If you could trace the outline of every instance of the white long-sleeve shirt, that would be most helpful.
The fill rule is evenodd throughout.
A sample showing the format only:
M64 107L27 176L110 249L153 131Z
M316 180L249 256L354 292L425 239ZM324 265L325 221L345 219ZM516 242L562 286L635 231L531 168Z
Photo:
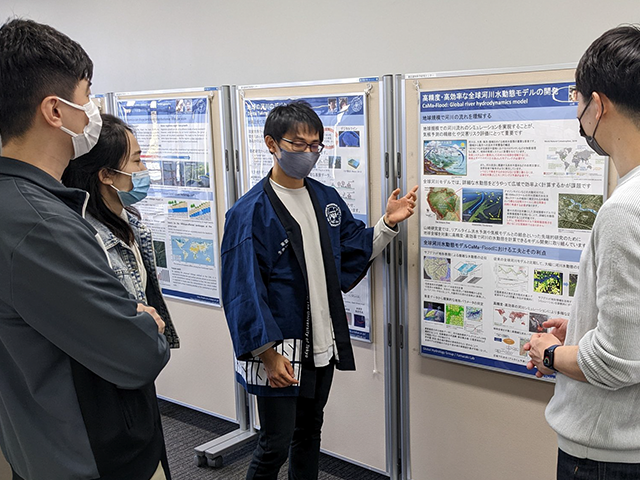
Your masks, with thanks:
M300 227L302 236L309 289L309 296L313 329L314 364L318 367L326 366L337 353L335 345L334 334L329 309L325 272L317 220L308 191L305 187L297 189L291 189L281 186L270 179L271 184L279 198ZM382 217L374 228L372 255L371 260L380 254L392 239L397 235L397 231L390 228L385 224ZM274 344L268 344L252 352L255 357L269 348Z
M557 432L559 448L573 456L607 462L640 463L640 166L622 178L613 194L600 209L594 224L590 240L581 256L577 289L572 305L565 345L579 345L577 363L589 382L580 382L558 373L555 393L546 410L546 418L552 428Z

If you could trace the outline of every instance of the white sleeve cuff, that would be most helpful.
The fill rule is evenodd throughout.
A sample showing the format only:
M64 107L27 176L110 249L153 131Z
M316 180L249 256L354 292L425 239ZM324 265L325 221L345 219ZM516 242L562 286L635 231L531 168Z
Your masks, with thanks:
M276 343L277 342L270 342L266 344L250 352L253 357L256 357L268 350L268 349L273 347Z
M380 254L398 233L399 229L395 230L387 226L384 221L384 217L383 215L374 227L372 254L369 260L372 260Z

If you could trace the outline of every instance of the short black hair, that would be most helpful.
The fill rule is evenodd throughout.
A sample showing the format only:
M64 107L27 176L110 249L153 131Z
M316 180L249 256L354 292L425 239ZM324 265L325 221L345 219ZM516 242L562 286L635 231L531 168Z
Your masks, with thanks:
M39 104L49 95L55 95L72 101L74 91L81 80L91 81L93 73L93 63L87 54L80 45L52 27L29 20L21 19L14 19L6 22L0 29L0 134L3 143L25 134L32 125Z
M264 130L264 137L270 136L278 143L286 133L292 130L297 130L301 127L307 128L311 132L317 132L319 136L319 141L323 142L324 130L322 122L317 114L305 100L297 100L285 105L278 106L272 109L266 120Z
M576 88L587 101L594 92L599 92L604 94L640 127L640 27L636 25L623 25L607 31L592 43L581 58L576 70Z
M101 182L99 176L102 169L113 171L122 169L129 157L131 147L127 132L133 133L131 128L122 120L112 115L102 114L102 127L97 144L87 153L70 162L62 176L62 182L66 187L75 188L87 191L90 195L87 205L87 212L107 227L117 237L129 245L133 245L134 237L133 232L129 224L110 210L103 198L100 191Z

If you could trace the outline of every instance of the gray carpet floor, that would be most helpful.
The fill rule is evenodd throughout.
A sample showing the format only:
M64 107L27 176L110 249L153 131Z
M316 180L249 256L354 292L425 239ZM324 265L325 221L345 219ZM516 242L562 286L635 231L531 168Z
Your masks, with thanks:
M234 452L224 456L224 466L217 469L206 467L202 468L196 467L193 448L236 429L237 425L200 412L165 401L159 400L170 466L173 480L244 480L255 444L254 440ZM388 480L388 477L321 453L319 469L319 480ZM287 480L287 464L281 469L279 480Z

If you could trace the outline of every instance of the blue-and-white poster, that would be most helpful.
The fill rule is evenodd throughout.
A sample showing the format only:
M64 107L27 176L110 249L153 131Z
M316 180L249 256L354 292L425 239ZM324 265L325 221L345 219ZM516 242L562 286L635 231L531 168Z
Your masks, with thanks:
M422 288L421 354L532 376L526 368L528 357L523 347L533 333L543 331L542 323L549 318L568 317L577 279L579 258L603 200L607 159L594 153L580 136L576 118L577 102L574 83L557 83L420 92L420 140L421 274Z
M351 94L307 97L290 97L266 99L244 99L245 150L247 154L250 187L256 184L266 175L273 165L273 158L265 144L263 132L266 119L270 111L276 106L286 104L295 99L303 99L316 111L324 126L323 151L310 176L318 181L336 188L349 207L355 218L368 224L368 151L366 94ZM371 342L370 281L368 275L355 289L344 295L344 299L351 338Z
M209 305L220 306L216 209L213 176L213 162L209 99L205 97L187 98L117 99L118 115L132 127L141 148L141 158L149 170L152 184L147 199L136 205L152 232L160 285L165 295Z

